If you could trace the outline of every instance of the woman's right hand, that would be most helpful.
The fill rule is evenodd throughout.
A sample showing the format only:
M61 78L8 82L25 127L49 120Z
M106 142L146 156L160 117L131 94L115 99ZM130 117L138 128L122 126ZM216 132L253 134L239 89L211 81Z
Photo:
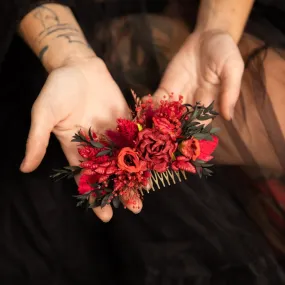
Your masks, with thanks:
M96 131L101 131L107 128L111 128L115 126L117 118L130 116L129 108L119 88L112 78L107 68L102 60L95 56L91 58L82 58L68 62L51 72L40 94L33 105L32 111L31 126L27 142L25 159L20 167L23 172L30 172L36 169L41 162L45 154L48 145L51 131L55 134L58 139L70 165L78 165L80 157L77 151L77 145L71 142L72 136L81 128L87 129L91 127ZM112 218L112 207L109 205L102 208L95 208L94 211L100 219L106 222ZM140 211L142 207L141 201L138 201L139 205L136 211Z

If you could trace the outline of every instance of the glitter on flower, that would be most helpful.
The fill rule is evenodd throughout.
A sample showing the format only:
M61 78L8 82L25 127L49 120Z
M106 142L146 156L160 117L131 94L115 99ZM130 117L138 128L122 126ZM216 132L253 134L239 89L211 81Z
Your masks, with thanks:
M212 164L207 163L213 159L213 153L218 144L218 138L215 134L218 128L212 128L211 123L207 125L203 123L215 118L218 114L213 109L213 103L206 107L198 103L194 106L184 103L181 95L177 101L173 100L173 95L170 95L170 101L162 100L156 105L150 94L143 103L135 97L137 103L131 119L118 118L116 129L105 131L102 135L91 130L87 131L80 130L71 141L79 143L78 152L82 158L78 165L65 167L54 175L55 178L65 177L69 178L80 173L78 189L78 205L86 204L90 207L104 206L112 203L117 208L122 200L125 207L130 205L135 208L139 205L138 201L142 198L144 192L165 185L178 182L173 178L181 173L186 177L185 173L209 176L213 173L209 168Z

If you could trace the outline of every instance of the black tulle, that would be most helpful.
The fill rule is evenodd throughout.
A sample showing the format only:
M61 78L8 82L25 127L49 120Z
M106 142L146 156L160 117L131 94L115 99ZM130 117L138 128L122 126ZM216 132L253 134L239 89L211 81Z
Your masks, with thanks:
M189 176L187 181L145 196L143 212L136 216L123 209L116 210L113 220L108 224L103 224L91 213L75 207L76 202L71 196L77 192L73 181L55 184L49 180L50 170L66 164L56 139L52 137L45 160L36 172L28 175L20 174L18 170L24 151L30 120L29 115L32 104L45 81L46 75L38 60L15 34L16 22L36 4L44 1L13 1L12 7L3 1L10 12L9 31L0 32L0 37L7 48L1 47L0 54L6 54L1 66L0 88L1 100L0 125L2 129L0 223L0 283L4 285L29 284L72 284L179 285L224 285L229 284L272 285L285 284L285 279L282 264L283 255L276 252L259 223L251 216L252 203L256 198L255 182L248 178L239 167L216 167L214 177L207 180ZM169 4L165 1L79 1L65 2L71 5L91 44L99 55L104 59L117 82L128 98L130 85L143 94L155 90L168 59L158 59L151 35L151 28L148 13L163 15ZM264 79L262 72L264 54L268 47L283 49L285 33L283 3L277 1L266 7L268 0L255 6L247 31L262 39L262 48L249 54L247 66L259 87L256 104L262 104L258 100L266 98ZM116 53L116 45L110 35L113 20L128 15L140 20L138 27L133 20L124 28L130 35L133 60L131 70L126 70ZM284 138L268 104L264 124L269 135L274 131L274 137L271 142L284 169ZM185 21L190 31L194 24L199 1L177 1L179 10L179 17ZM262 170L254 161L236 130L229 124L225 126L235 140L237 148L247 162L252 162L262 178ZM140 67L135 59L135 50L140 45L146 55Z

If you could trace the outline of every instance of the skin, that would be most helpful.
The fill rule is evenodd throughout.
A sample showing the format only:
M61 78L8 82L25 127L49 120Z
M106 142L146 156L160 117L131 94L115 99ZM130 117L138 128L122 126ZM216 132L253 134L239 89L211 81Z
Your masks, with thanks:
M38 7L24 17L20 24L19 31L23 38L42 62L49 74L48 79L33 106L31 114L32 120L26 148L26 154L21 166L21 171L27 173L37 169L45 154L51 131L56 135L68 160L71 165L77 165L79 157L75 145L70 144L70 138L80 127L85 128L92 126L95 131L99 132L115 125L116 118L129 116L128 107L121 92L109 73L104 63L89 46L81 30L70 9L61 5L53 4L48 4ZM201 4L196 31L188 38L170 64L155 95L156 100L169 91L184 95L188 103L199 98L206 102L211 101L219 92L218 85L223 89L221 100L222 113L227 119L231 118L233 105L237 98L243 67L243 63L235 43L240 35L250 10L252 1L232 1L230 6L226 0L215 1L205 0ZM93 209L98 217L105 222L110 220L112 216L112 210L110 206ZM229 72L234 65L237 69L233 79ZM134 212L139 212L142 207L141 201L137 201L137 206ZM226 17L218 11L229 11L233 11ZM192 86L189 90L185 87L191 82ZM206 92L212 94L206 98ZM201 43L204 49L198 48ZM210 59L203 61L202 58ZM218 52L213 51L218 48ZM176 75L180 73L181 77Z
M42 61L43 65L49 73L48 78L32 108L31 117L31 126L27 141L26 154L21 166L21 172L30 172L36 169L43 159L48 145L51 131L55 134L60 143L70 165L77 165L80 158L75 145L70 143L71 136L81 128L88 128L92 126L95 131L99 132L106 128L114 128L117 117L129 117L129 110L126 102L121 92L111 76L104 63L89 47L83 34L70 9L60 5L50 4L39 7L26 16L22 21L20 27L20 33L29 45ZM112 216L111 206L107 206L102 209L100 207L93 209L96 215L105 222L110 220ZM138 201L138 209L130 209L137 213L142 208L141 201Z
M179 51L170 63L163 77L159 87L155 95L158 101L172 92L175 94L183 94L186 103L193 103L200 101L207 105L216 99L219 104L219 108L221 115L227 120L233 119L234 108L239 95L242 75L244 70L244 64L237 46L243 31L254 1L252 0L231 1L227 0L205 0L201 2L196 26L194 32L187 38Z

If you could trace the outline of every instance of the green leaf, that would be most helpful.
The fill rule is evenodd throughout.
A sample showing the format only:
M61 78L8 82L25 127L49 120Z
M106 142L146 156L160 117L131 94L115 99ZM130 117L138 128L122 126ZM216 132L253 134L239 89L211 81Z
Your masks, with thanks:
M207 135L204 139L208 141L212 141L213 139L213 137L209 134L207 134Z
M88 208L92 208L92 209L100 206L101 204L101 200L99 199L95 199L95 201L89 204Z
M207 107L206 107L204 112L206 113L212 110L214 106L214 102L216 101L214 101Z
M208 112L210 113L210 114L215 116L219 115L219 113L213 110L213 111Z
M97 142L93 140L89 143L96 148L102 148L105 146L99 142Z
M204 128L202 132L205 133L209 133L212 128L212 123L211 123L206 126Z
M191 128L192 127L195 126L200 125L200 122L194 121L196 122L192 122L189 124Z
M215 164L211 164L205 163L201 166L204 167L211 167Z
M210 130L210 134L215 134L220 131L220 128L219 128L215 127L217 128L213 128Z
M105 190L108 194L109 193L113 192L113 190L109 188L104 188L104 192Z
M199 140L201 139L205 139L208 135L209 134L197 133L193 135L193 137Z
M118 208L120 204L120 200L119 196L117 196L113 198L112 203L115 208Z
M213 171L207 168L203 168L203 174L208 175L213 173Z
M197 160L194 161L198 163L201 164L205 164L205 161L197 159Z
M202 171L203 171L202 167L198 167L200 166L196 167L196 170L200 178L202 178Z
M89 144L88 140L80 133L80 131L74 135L71 141L72 142L87 143Z
M213 118L213 116L209 115L203 115L202 117L202 115L196 118L201 121L203 121L208 120Z
M101 151L95 156L98 157L103 156L108 154L111 153L111 149L108 149Z
M112 199L112 195L113 197L112 193L106 195L105 196L102 200L101 204L101 208L103 208L105 206L110 204L109 200Z
M88 131L88 134L91 142L94 141L92 133L91 126Z
M87 202L85 200L81 200L77 202L76 207L81 207Z
M195 119L199 116L200 116L202 110L199 110L201 109L197 106L196 105L194 112L192 114L191 119L190 117L191 121Z

